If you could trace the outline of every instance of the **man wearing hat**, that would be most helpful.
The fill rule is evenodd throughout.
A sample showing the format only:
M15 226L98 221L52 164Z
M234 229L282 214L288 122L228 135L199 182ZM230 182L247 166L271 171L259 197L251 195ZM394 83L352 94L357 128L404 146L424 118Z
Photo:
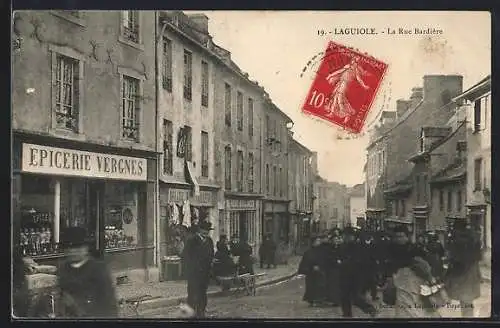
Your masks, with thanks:
M106 318L115 318L118 316L116 296L111 276L105 263L91 256L90 251L90 241L87 237L87 230L81 227L72 227L66 229L62 236L66 256L58 271L58 282L61 290L64 316L73 317Z
M214 256L214 245L212 240L209 235L210 230L213 230L211 222L206 221L201 221L191 237L187 240L182 254L182 258L185 265L187 281L188 283L187 289L188 295L187 302L190 307L194 309L196 318L203 318L205 315L205 311L207 303L207 291L209 283L212 263Z

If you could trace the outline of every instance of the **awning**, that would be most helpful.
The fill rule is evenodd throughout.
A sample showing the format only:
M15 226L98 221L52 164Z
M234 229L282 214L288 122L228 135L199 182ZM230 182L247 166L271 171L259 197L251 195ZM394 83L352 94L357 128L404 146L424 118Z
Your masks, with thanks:
M194 173L194 169L191 162L187 161L185 161L185 167L187 174L188 177L191 183L193 184L194 188L194 194L195 196L199 196L200 192L199 184L198 183L196 177Z
M399 185L396 185L385 190L384 189L384 193L388 194L392 194L403 193L411 191L411 190L413 186L410 184L403 184Z
M386 218L385 221L390 222L405 224L413 224L413 221L411 219L407 218L391 216Z

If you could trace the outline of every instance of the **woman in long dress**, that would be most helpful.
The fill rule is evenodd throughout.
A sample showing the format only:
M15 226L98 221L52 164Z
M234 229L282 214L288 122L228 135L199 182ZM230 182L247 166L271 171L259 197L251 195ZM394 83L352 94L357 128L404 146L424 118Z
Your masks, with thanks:
M325 257L323 253L323 249L320 246L322 242L322 238L318 236L313 238L311 248L305 252L299 265L298 274L305 275L305 292L303 298L304 301L308 302L310 306L314 306L324 301L326 296L325 285L326 273L324 270L324 261Z

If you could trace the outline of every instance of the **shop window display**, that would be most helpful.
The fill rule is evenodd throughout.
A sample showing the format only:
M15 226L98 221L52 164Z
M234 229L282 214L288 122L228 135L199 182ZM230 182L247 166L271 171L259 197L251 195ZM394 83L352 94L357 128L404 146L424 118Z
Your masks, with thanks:
M105 203L107 204L105 212L105 248L108 249L137 246L138 242L138 211L138 192L136 184L116 182L114 182L106 184L105 193Z
M60 249L58 238L54 239L53 233L54 219L54 198L51 186L51 178L27 176L22 178L21 215L20 246L24 256L40 256L58 253Z

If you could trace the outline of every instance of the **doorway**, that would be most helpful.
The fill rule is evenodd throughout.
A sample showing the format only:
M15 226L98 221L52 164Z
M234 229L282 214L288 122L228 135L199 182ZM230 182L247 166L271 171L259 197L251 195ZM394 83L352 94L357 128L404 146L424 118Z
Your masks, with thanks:
M238 214L239 226L239 236L240 240L246 243L248 243L248 224L246 216L246 212L242 211L241 210Z

